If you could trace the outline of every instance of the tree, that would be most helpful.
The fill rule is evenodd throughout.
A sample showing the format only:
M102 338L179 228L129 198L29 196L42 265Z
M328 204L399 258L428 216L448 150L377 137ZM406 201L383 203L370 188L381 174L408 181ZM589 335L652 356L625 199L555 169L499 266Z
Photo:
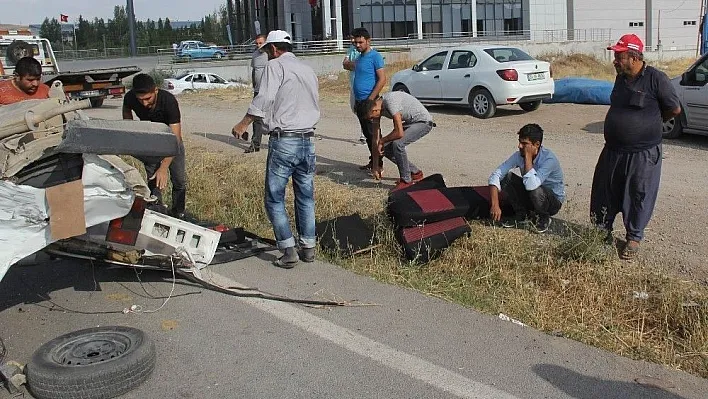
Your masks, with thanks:
M40 31L40 36L47 39L52 43L56 43L60 42L62 37L61 26L59 22L53 17L51 21L46 17L41 26Z

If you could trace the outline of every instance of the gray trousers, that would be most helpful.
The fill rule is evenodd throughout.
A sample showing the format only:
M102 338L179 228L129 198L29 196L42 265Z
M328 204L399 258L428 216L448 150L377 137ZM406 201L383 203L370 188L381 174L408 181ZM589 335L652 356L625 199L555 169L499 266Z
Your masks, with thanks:
M512 207L517 217L525 217L530 210L542 217L549 217L558 213L562 206L562 204L550 188L542 186L530 191L525 188L522 177L510 171L501 181L502 192L505 194L506 200Z
M398 168L401 180L407 182L412 182L411 173L416 173L421 170L409 161L405 147L425 136L432 130L432 126L426 122L418 122L404 126L404 135L401 139L388 143L384 147L384 156L396 164Z
M660 183L662 159L662 146L658 145L649 149L637 152L619 152L605 146L600 155L595 169L591 194L590 212L596 224L611 231L617 213L622 212L627 240L640 241L644 238L644 230L651 218L657 197Z
M261 119L256 119L253 123L253 132L251 140L251 145L255 148L260 148L263 134L266 133L264 125ZM254 92L254 98L258 93L259 92Z

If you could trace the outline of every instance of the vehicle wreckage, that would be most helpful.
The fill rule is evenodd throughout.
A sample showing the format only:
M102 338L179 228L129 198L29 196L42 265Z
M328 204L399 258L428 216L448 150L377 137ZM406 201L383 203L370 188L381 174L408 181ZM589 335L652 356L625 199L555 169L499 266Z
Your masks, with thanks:
M128 265L160 266L166 262L189 268L202 268L212 261L220 239L220 232L167 216L149 209L156 202L139 171L121 159L120 155L174 156L180 151L177 139L166 125L150 122L91 120L79 111L91 106L89 100L67 101L61 92L61 83L56 83L52 88L56 94L50 99L25 101L0 108L0 266L0 280L10 266L42 250L50 254L92 258Z

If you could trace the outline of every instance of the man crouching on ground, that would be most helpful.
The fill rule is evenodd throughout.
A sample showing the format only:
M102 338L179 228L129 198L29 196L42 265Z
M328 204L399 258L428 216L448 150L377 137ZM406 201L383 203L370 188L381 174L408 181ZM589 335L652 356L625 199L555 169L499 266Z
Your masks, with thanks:
M314 178L316 159L313 139L315 126L320 116L318 101L318 78L311 68L297 59L293 53L290 35L286 31L276 30L269 33L262 49L268 53L269 61L263 74L258 95L253 99L245 117L231 130L235 137L242 138L249 125L259 118L270 135L268 150L265 184L265 208L274 230L278 248L285 254L274 263L278 267L293 268L301 258L305 262L314 262L314 249L316 242L315 223ZM291 176L295 198L296 225L303 256L298 255L285 206L285 195L287 183Z
M398 167L400 178L392 192L409 186L424 178L423 172L416 166L410 162L407 154L406 147L429 133L435 125L427 109L414 97L403 91L386 92L375 100L367 100L359 108L360 118L365 118L369 120L379 120L382 115L393 120L394 129L390 133L379 140L379 153L394 162ZM374 123L375 127L380 124Z
M122 111L123 120L133 120L133 111L140 120L166 124L176 137L179 144L180 153L173 157L153 157L147 156L137 157L144 165L148 179L148 186L155 197L162 203L162 190L166 189L168 178L172 184L172 204L170 213L173 217L184 219L185 215L187 183L185 150L182 139L181 128L181 115L178 102L173 94L158 88L153 78L149 75L142 73L135 75L133 81L133 87L124 97Z
M560 209L565 198L563 173L559 161L553 153L542 145L543 137L543 130L538 124L527 124L521 128L519 132L518 147L519 151L513 154L492 173L489 179L490 192L491 196L490 216L495 221L501 221L500 195L498 191L502 191L515 213L513 217L503 222L503 227L514 227L521 224L526 224L530 218L535 217L535 228L538 233L546 232L551 224L551 216L557 214ZM516 168L520 168L521 176L510 171Z

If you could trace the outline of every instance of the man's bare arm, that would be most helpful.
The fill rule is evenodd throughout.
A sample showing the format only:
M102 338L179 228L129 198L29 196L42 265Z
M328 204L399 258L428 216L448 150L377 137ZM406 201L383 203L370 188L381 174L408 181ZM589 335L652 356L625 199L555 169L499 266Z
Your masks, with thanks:
M377 82L371 93L369 97L370 100L375 100L379 95L381 91L387 82L384 68L379 68L381 69L376 70L376 74Z
M404 132L401 113L396 113L393 117L393 121L394 127L391 133L381 138L381 143L383 144L397 140L403 138Z
M662 114L663 121L665 122L673 118L678 116L681 112L681 109L682 108L678 107L673 109L663 111Z
M122 118L125 120L133 120L133 116L132 111L130 108L124 107L122 109Z

